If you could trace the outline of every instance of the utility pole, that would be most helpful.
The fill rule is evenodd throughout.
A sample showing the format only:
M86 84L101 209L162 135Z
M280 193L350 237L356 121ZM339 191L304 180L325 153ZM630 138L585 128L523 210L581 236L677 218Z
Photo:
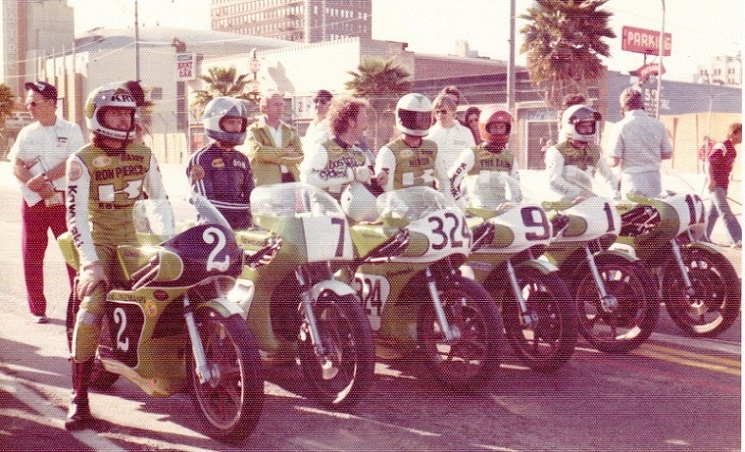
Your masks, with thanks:
M509 46L509 56L507 68L506 83L506 99L507 109L513 117L515 116L514 112L515 94L515 19L516 9L516 0L510 0L510 22L508 46Z
M140 81L140 66L139 43L138 8L138 0L134 0L135 27L135 81Z
M656 109L656 116L659 120L660 115L661 95L662 84L663 60L664 51L665 31L665 0L661 0L662 10L662 21L660 34L659 39L659 67L657 77Z

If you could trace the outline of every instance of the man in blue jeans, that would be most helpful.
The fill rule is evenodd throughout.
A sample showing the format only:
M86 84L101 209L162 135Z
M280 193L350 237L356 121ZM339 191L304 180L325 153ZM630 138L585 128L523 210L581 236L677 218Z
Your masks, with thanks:
M737 153L735 147L742 142L742 123L734 123L729 126L726 140L714 146L708 158L709 165L708 174L709 180L708 187L711 197L707 222L706 235L709 240L717 220L721 214L734 247L741 248L742 235L741 226L732 211L728 203L727 194L730 176Z

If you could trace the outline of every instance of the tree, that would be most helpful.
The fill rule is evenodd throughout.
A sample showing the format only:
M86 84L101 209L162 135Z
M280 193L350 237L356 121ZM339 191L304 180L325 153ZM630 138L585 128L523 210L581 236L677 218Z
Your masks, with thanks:
M520 18L529 22L521 30L525 40L519 52L526 53L529 74L536 87L545 90L545 101L551 108L558 109L564 96L573 93L582 93L586 95L591 81L599 78L605 70L600 57L610 57L609 47L603 39L617 37L608 24L611 13L599 9L609 0L535 0L532 6Z
M385 60L378 58L363 58L361 64L357 67L357 71L347 71L353 78L345 83L345 87L352 92L355 96L367 99L373 108L375 116L375 134L373 146L377 148L379 140L386 140L390 137L394 124L393 109L398 99L404 94L408 93L413 85L409 78L411 74L406 69L393 64L393 59Z
M7 139L4 132L6 117L12 113L15 100L15 96L7 85L0 83L0 139L3 149L6 145Z
M207 89L194 91L192 95L193 99L190 105L197 117L201 117L206 106L214 97L227 96L245 100L249 102L254 109L258 106L259 98L259 93L254 90L247 91L248 86L253 85L247 74L236 75L237 70L233 67L228 69L217 67L208 68L208 75L200 75L199 78L208 84Z

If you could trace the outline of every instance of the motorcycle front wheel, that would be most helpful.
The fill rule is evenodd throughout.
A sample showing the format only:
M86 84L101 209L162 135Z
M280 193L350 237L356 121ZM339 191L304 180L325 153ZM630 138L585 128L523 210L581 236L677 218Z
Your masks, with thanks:
M515 271L520 291L527 305L527 312L523 314L510 286L504 289L502 297L502 318L508 341L520 360L531 369L542 372L553 372L565 364L573 354L578 335L577 326L577 313L570 294L563 281L556 273L544 274L533 268L518 268Z
M238 315L225 318L213 310L198 313L197 326L204 349L207 365L213 377L209 381L201 383L197 374L193 358L187 361L195 407L206 433L214 438L227 443L236 443L242 441L252 433L262 412L264 396L264 386L258 349L247 323Z
M659 316L659 299L657 285L651 273L638 262L630 262L614 254L596 255L596 264L607 294L604 300L601 296L592 274L586 267L574 277L573 296L578 312L578 323L580 334L596 349L604 352L618 354L626 353L640 346L653 332Z
M452 340L447 340L430 299L420 309L418 315L417 334L419 346L428 365L439 380L448 387L459 389L467 389L478 386L490 379L500 364L500 347L502 339L502 322L497 308L492 298L480 284L460 276L455 276L443 281L438 279L438 293L448 322L452 330L456 330L458 335Z
M664 266L662 294L666 309L675 323L689 335L697 337L715 337L728 329L735 321L739 313L741 301L741 292L740 279L730 261L722 254L703 249L681 249L685 269L692 284L692 292L687 291L678 266L671 260Z
M357 403L368 391L373 379L375 362L375 353L372 332L360 301L355 295L340 296L330 291L321 295L313 305L313 310L323 350L322 354L318 353L312 341L307 321L302 322L299 343L299 353L301 367L315 399L325 405L335 409L347 409Z

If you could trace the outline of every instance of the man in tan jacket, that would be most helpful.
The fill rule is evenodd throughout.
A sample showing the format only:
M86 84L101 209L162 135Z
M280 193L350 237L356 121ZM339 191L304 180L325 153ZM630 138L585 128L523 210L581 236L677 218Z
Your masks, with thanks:
M252 167L256 186L284 182L299 181L299 166L303 159L303 153L301 141L295 128L281 121L284 107L284 100L282 94L276 91L269 91L261 100L259 107L263 115L258 121L251 125L247 131L248 156Z

